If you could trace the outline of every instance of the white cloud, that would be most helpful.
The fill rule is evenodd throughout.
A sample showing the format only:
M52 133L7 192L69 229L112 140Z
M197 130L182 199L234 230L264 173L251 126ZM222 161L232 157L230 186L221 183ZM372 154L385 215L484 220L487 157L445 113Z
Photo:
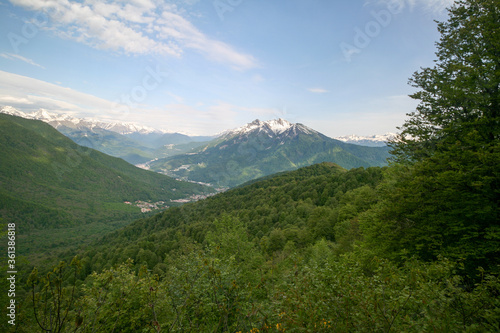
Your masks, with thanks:
M426 10L437 13L441 13L445 12L446 9L452 6L455 2L454 0L414 0L416 1L418 5L423 6Z
M57 35L63 37L73 39L99 49L105 49L132 54L148 54L167 55L180 57L186 49L194 50L214 61L226 64L240 71L258 66L256 60L253 56L239 52L224 42L212 39L201 32L190 22L181 15L176 5L166 4L159 1L143 0L137 0L127 3L115 0L104 1L92 0L85 0L81 2L65 0L56 1L34 0L10 0L13 4L21 6L26 9L45 13L51 20Z
M10 53L1 53L0 56L7 59L11 60L15 60L15 59L23 61L31 65L39 67L43 69L45 69L46 68L38 64L31 59L29 59L19 55Z
M257 118L264 119L278 118L284 113L272 108L239 106L222 101L216 101L210 104L198 103L195 106L184 104L182 97L168 93L176 102L159 108L146 105L131 107L68 88L36 79L7 72L0 70L0 106L5 105L13 106L24 112L32 112L42 108L58 113L69 114L80 117L92 117L104 120L134 122L175 132L182 132L195 135L212 135L227 129L238 127Z
M49 109L66 112L84 111L95 110L104 110L108 111L116 108L116 104L97 97L43 81L11 73L0 70L0 100L6 104L8 102L17 106L30 109L34 107L37 108L43 107Z
M8 95L3 95L5 96L0 95L0 104L5 105L13 106L22 105L30 105L34 104L34 102L28 98L20 97L16 97Z
M308 92L309 91L313 93L320 93L318 94L327 93L328 91L328 90L321 88L308 88Z

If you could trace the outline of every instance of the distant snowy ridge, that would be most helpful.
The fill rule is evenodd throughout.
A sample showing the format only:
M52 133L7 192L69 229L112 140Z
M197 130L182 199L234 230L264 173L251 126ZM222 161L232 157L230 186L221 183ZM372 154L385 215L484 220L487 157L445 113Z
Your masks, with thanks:
M101 129L112 131L123 135L134 133L144 134L157 133L164 134L169 132L159 130L149 127L130 122L107 122L95 119L85 118L78 118L67 115L56 114L43 109L30 113L24 113L11 106L0 107L0 113L3 113L29 119L42 120L57 129L63 126L74 129L90 130ZM235 138L243 138L256 133L265 134L270 137L283 139L287 137L294 137L301 133L323 135L318 132L306 126L299 123L292 123L284 119L281 118L265 121L257 119L250 123L235 129L225 131L214 136L222 139ZM334 137L333 139L348 143L375 147L385 146L388 141L396 137L396 133L387 133L381 135L363 136L353 135Z
M0 113L2 113L17 116L28 119L40 120L45 122L57 129L62 126L74 129L103 129L115 132L121 134L125 134L138 133L142 134L159 133L167 133L150 127L130 122L107 122L95 119L85 118L78 118L67 115L52 113L44 109L39 109L38 111L30 113L25 113L16 109L11 106L5 106L0 108Z
M360 145L369 146L385 146L389 140L393 139L398 135L394 133L384 133L386 134L368 136L348 135L346 136L334 137L334 139L348 143L356 144Z

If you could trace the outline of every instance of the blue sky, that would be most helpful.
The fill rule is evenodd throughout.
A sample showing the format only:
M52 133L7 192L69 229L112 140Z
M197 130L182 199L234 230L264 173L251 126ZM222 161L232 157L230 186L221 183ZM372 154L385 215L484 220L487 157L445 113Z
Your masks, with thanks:
M446 8L452 0L362 0L358 1L308 0L135 0L131 1L63 0L0 0L0 106L10 105L28 113L43 107L50 111L100 119L135 122L157 128L197 135L210 135L259 119L264 120L282 118L307 125L331 137L351 134L366 135L394 132L417 104L407 96L415 90L406 83L415 70L433 65L435 43L439 38L434 20L447 20Z

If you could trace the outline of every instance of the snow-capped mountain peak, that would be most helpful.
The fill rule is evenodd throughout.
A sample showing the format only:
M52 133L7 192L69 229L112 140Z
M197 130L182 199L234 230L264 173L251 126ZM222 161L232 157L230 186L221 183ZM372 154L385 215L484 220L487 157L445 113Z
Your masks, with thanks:
M39 109L39 110L31 114L31 117L34 119L46 121L44 120L54 120L60 117L59 116L59 115L55 113L48 112L47 110L43 109Z
M75 129L104 129L122 134L141 133L139 134L160 133L164 133L164 132L150 127L128 122L118 123L120 122L105 122L100 120L88 118L78 118L68 115L63 115L50 112L44 109L40 109L37 111L30 113L25 113L16 109L11 106L5 106L0 108L0 113L8 114L28 119L32 119L44 121L52 126L56 129L63 126Z
M18 110L15 108L11 106L5 106L1 108L0 109L0 113L16 116L24 118L28 118L27 114L23 112Z
M272 120L266 122L267 126L275 133L278 134L282 133L292 127L293 127L293 124L281 118Z
M266 134L270 137L276 137L284 135L289 132L296 136L298 128L303 132L307 132L307 127L300 124L293 124L286 120L280 118L266 121L262 121L257 119L252 122L238 128L231 130L225 131L218 136L225 138L240 136L248 136L252 134Z
M228 133L241 134L257 131L269 131L275 134L280 134L294 125L284 119L278 118L280 119L276 119L267 121L262 121L258 119L254 120L254 121L236 129L228 131Z
M150 127L141 125L134 123L127 122L121 123L113 122L111 123L106 123L103 127L104 129L123 134L138 133L143 134L156 133L160 132L160 131Z

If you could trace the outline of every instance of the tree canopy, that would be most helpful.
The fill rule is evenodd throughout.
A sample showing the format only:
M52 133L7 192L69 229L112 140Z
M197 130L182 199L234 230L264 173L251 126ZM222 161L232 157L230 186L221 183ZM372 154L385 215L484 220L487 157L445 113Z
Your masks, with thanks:
M395 233L391 233L387 240L390 249L402 251L407 250L427 259L435 258L439 254L444 254L452 258L465 260L466 266L474 270L478 265L492 267L499 263L500 238L499 217L500 195L499 185L500 167L500 121L499 98L500 76L500 0L468 0L457 2L449 11L449 21L437 24L442 37L437 44L436 65L432 68L424 68L414 74L409 83L420 90L410 97L421 101L416 110L402 126L400 135L390 144L393 148L393 161L403 166L395 173L396 185L387 196L387 202L396 203L383 205L379 219L385 221Z
M438 23L438 28L442 38L437 42L436 65L432 68L423 68L415 73L410 80L411 85L419 90L410 97L420 101L416 111L410 114L410 118L402 126L400 135L392 143L394 159L399 162L414 162L430 156L442 148L442 144L455 143L459 142L464 149L477 148L486 144L492 148L497 144L500 137L500 114L499 103L500 71L500 2L496 0L469 0L457 2L449 11L449 21Z

